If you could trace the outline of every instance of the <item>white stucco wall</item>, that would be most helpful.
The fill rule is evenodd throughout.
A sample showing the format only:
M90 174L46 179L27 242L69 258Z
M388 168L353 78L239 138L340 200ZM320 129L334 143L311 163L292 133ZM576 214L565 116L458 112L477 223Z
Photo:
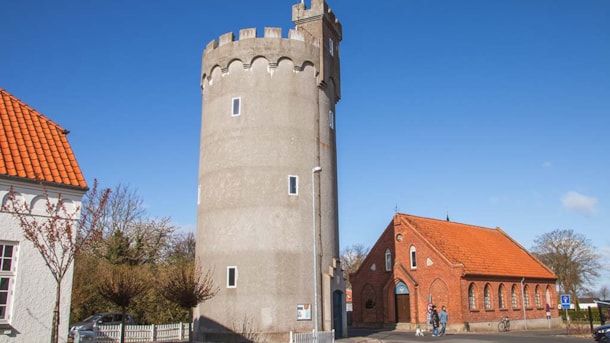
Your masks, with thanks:
M9 298L10 303L7 320L0 320L0 343L11 342L45 342L50 341L56 288L56 282L39 252L32 243L26 240L18 223L10 213L0 212L0 242L7 243L15 243L18 247L14 254L14 267L15 277ZM71 266L62 283L60 310L59 342L67 342L73 270ZM31 202L43 192L40 185L11 182L17 192L21 193L26 201ZM58 191L65 200L70 200L74 207L80 206L83 193L69 189L63 190L48 188L49 196L56 199ZM0 178L0 200L4 200L10 189L10 184Z

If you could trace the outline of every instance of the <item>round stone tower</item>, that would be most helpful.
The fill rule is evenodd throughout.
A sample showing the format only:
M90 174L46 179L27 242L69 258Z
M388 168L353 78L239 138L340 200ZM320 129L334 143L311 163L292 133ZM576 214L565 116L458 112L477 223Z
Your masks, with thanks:
M292 19L295 25L284 39L280 28L266 28L261 38L253 28L240 30L238 40L230 32L209 43L203 53L201 84L203 98L199 177L197 233L197 260L205 268L211 268L214 281L219 290L213 298L199 305L194 312L196 338L209 341L229 341L227 335L241 335L244 339L286 342L290 332L321 331L335 330L338 338L346 334L345 285L340 265L338 223L335 105L340 99L339 43L342 38L342 26L323 0L312 0L310 9L302 2L292 7Z

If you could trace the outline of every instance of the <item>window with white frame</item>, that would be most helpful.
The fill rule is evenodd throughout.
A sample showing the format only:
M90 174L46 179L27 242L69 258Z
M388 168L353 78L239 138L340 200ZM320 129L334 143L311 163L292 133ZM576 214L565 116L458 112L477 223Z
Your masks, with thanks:
M293 175L289 175L288 180L288 191L289 195L298 195L298 176Z
M526 308L529 308L530 306L529 288L528 285L525 285L523 291L524 291L523 296L523 300L524 304L522 305Z
M513 285L511 289L511 302L512 308L518 308L517 289L516 285Z
M239 97L235 97L233 98L232 99L232 106L231 115L234 116L239 116L241 113L241 98Z
M330 39L329 37L329 52L331 56L334 56L334 42L331 37Z
M477 305L476 304L476 289L474 284L470 284L469 288L468 289L468 297L469 309L471 310L475 310Z
M411 246L410 249L410 267L411 269L415 269L417 268L416 255L416 250L414 246Z
M504 285L500 285L499 288L498 294L499 302L499 308L502 309L506 308L505 295L505 289Z
M12 289L15 281L15 260L17 248L16 244L0 241L0 322L8 322L10 319L11 307L10 309Z
M488 310L492 308L492 307L491 286L488 284L486 284L484 290L484 301L485 309Z
M389 249L386 249L385 256L385 270L387 271L391 271L392 269L392 258L391 253Z
M541 298L540 289L538 285L536 285L535 290L535 305L537 308L541 308Z
M235 266L230 266L228 267L227 268L227 288L236 288L237 286L237 267Z
M329 110L329 125L331 130L334 130L335 126L335 116L333 111L331 110Z

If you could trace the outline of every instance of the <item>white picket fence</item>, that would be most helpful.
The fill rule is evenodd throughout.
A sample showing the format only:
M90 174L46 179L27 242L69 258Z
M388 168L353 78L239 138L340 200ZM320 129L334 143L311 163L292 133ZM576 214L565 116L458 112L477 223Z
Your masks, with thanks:
M334 343L335 331L333 330L329 332L323 331L319 331L316 333L314 329L310 332L306 332L296 333L290 332L290 343Z
M189 323L178 323L174 324L152 325L125 325L125 342L187 342L189 338ZM95 342L105 343L116 342L120 342L121 334L121 324L117 325L99 325L95 331Z

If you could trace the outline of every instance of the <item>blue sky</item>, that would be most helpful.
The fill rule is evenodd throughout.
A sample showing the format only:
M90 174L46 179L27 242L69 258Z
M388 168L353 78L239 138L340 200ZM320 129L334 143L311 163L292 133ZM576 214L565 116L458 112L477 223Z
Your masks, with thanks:
M610 265L610 156L610 2L605 0L387 1L358 1L332 0L328 3L344 26L341 46L342 98L336 109L338 143L340 234L342 248L356 243L371 247L396 211L427 217L444 219L492 228L500 227L528 249L538 235L557 229L571 229L586 236L601 254L605 272ZM291 6L299 0L234 1L78 0L56 1L5 1L0 26L0 86L72 132L68 136L89 184L95 177L105 186L128 184L140 193L152 217L169 216L185 230L195 230L201 96L199 87L201 54L206 44L224 33L245 28L282 27L285 36L291 24ZM610 275L595 284L610 286Z

